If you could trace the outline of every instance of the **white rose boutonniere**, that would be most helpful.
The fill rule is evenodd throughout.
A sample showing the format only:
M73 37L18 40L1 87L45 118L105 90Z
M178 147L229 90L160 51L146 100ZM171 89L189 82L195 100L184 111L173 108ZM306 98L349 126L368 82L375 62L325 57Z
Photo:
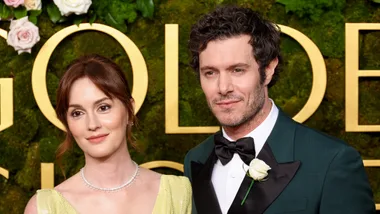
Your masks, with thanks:
M54 0L54 2L59 9L61 13L61 15L65 16L69 16L70 14L74 13L77 15L79 15L87 13L88 10L92 3L92 1L90 0Z
M243 205L254 183L254 181L258 181L261 182L267 180L265 179L268 175L268 171L272 168L263 161L259 159L255 158L250 163L247 175L252 178L252 181L248 190L242 202L241 201L241 205Z
M261 181L262 180L266 177L268 176L268 172L271 168L263 161L259 159L255 158L250 162L249 169L249 176L253 178L253 180Z

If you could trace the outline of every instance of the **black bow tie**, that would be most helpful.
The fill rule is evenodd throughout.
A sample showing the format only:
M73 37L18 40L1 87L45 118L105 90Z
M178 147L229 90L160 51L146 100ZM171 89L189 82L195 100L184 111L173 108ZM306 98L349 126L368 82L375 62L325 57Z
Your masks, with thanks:
M235 142L231 142L225 138L223 137L221 133L217 133L214 137L215 147L215 152L218 158L221 162L224 165L228 163L232 158L234 153L238 153L240 157L245 163L245 164L249 165L251 161L255 158L255 152L254 141L252 137L247 137L239 139Z

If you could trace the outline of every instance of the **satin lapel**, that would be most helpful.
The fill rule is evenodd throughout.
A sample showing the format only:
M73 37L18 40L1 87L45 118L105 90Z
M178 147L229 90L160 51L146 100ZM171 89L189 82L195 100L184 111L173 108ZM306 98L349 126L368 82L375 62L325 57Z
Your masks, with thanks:
M231 214L245 213L254 214L262 214L268 207L278 196L284 189L295 175L300 165L300 161L296 161L288 163L277 163L277 162L267 142L257 157L267 163L271 168L268 174L268 178L266 181L260 182L255 181L251 190L248 195L247 199L243 205L240 205L247 192L252 181L252 178L246 176L243 181L240 187L232 205L228 213Z
M214 165L217 160L217 156L213 150L210 155L205 164L200 163L192 161L191 163L192 171L192 176L193 180L192 185L193 195L194 201L196 208L198 214L217 214L221 213L220 207L211 181L211 177Z

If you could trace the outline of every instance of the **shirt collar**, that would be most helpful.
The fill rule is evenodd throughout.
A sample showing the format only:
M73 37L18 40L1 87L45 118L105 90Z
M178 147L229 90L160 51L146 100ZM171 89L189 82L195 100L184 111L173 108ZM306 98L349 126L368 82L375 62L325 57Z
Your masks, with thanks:
M263 122L257 127L245 136L243 137L251 137L254 139L255 145L256 156L257 156L259 152L260 152L269 136L273 129L277 119L279 113L279 109L277 107L274 103L272 99L270 99L270 100L272 104L271 110L270 112ZM222 128L222 132L224 137L230 141L233 141L225 132L224 128Z

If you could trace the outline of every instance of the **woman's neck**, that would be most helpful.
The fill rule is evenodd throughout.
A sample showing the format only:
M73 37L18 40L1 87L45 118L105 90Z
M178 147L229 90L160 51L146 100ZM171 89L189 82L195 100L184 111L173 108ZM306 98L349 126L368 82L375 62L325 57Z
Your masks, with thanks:
M137 169L130 156L128 150L125 145L125 149L121 148L109 157L99 159L88 156L90 155L85 155L85 159L86 163L83 172L85 179L95 187L106 188L113 188L121 185L128 181L135 173Z

